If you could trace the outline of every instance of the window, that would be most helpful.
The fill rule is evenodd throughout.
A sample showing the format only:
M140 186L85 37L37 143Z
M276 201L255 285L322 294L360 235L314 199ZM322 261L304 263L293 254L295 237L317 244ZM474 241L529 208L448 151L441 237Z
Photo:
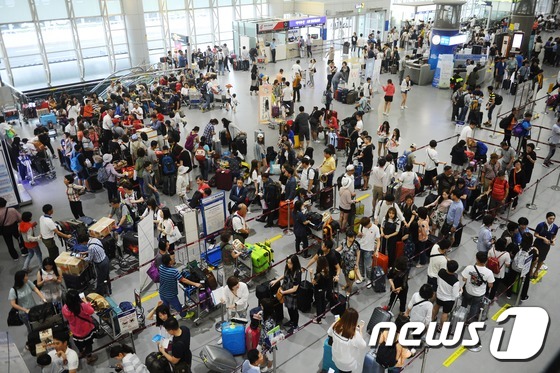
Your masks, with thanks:
M91 18L82 18L76 19L76 24L78 32L78 36L80 43L81 48L87 48L97 46L105 46L105 33L103 25L103 21L101 17L93 17Z
M108 14L112 15L113 14L118 14L122 13L121 7L120 0L104 0L106 1Z
M2 34L8 57L9 55L10 60L14 57L34 54L39 55L39 50L38 41L34 25L31 23L21 23L17 24L2 25Z
M233 7L221 7L223 8L218 8L219 26L220 32L231 32L233 27L232 25L234 14L234 12Z
M43 65L30 66L21 68L12 68L12 73L14 81L14 86L21 90L26 90L36 88L44 88L47 84L47 79Z
M49 66L51 74L51 85L57 85L74 83L80 80L81 76L78 67L77 61L75 59L71 61L66 61L58 63L50 63Z
M63 19L68 18L66 4L66 0L35 0L35 2L39 19L42 20ZM26 0L17 0L23 2Z
M40 22L40 24L43 40L47 52L61 51L66 50L71 50L75 48L72 36L72 31L69 20L59 20L57 21L48 21Z
M158 0L143 0L143 8L144 12L158 12L159 10Z
M12 23L30 21L32 20L31 14L29 6L28 1L20 0L5 0L0 2L0 23Z
M207 8L211 5L209 5L209 0L193 0L193 7L196 8Z
M99 1L85 0L72 0L74 11L76 17L99 16L100 14Z
M198 42L198 34L211 34L213 31L211 27L211 17L212 17L210 9L194 9L195 28Z
M84 61L85 72L84 77L86 80L103 78L107 77L108 73L111 69L109 65L109 60L107 56L101 57L86 59Z

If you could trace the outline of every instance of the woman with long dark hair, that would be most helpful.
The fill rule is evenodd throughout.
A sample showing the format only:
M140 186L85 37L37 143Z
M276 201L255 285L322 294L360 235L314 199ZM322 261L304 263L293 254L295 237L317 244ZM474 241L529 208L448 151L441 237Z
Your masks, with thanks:
M400 145L401 141L401 137L399 128L394 128L393 131L392 135L388 142L386 144L387 149L387 153L391 155L395 164L395 166L398 158L398 149Z
M296 253L300 253L300 244L302 244L304 250L308 247L308 241L307 237L308 233L307 230L307 226L310 222L306 217L302 210L303 205L303 201L299 200L294 203L293 221L295 240L295 245ZM308 256L307 251L305 251L303 255Z
M57 266L52 258L46 257L42 262L42 267L37 274L37 286L41 287L41 290L45 297L50 302L52 302L60 308L62 307L61 303L62 299L62 274L58 272Z
M91 365L98 359L97 355L92 354L93 336L95 329L95 325L92 316L95 312L92 306L89 302L84 302L80 297L78 291L74 289L69 289L66 295L66 303L62 309L62 314L67 321L75 343L79 351L80 358L86 357L87 363Z
M327 301L326 294L328 289L332 288L332 276L329 276L329 264L325 256L319 256L317 260L316 274L313 276L313 269L309 269L310 274L313 278L312 282L314 290L314 297L316 304L317 317L313 319L313 323L320 324L326 310Z
M358 324L359 313L353 308L348 308L343 314L338 321L332 324L327 333L332 339L332 353L333 361L340 373L346 373L354 371L358 368L358 361L363 359L363 351L367 345L364 339L362 330L363 326L363 322Z
M160 230L160 235L159 239L167 239L171 234L174 229L174 224L171 218L171 213L169 207L164 207L161 209L162 215L162 219L158 227L159 232ZM168 252L174 259L175 243L169 243Z
M8 299L10 302L11 307L17 310L21 321L26 325L29 334L31 330L28 318L28 314L31 308L36 305L35 299L33 297L32 293L35 292L45 303L47 300L38 288L31 282L29 282L27 271L21 270L15 273L14 278L14 285L9 291Z
M297 306L297 293L301 279L301 266L297 254L293 254L287 258L284 274L279 278L271 281L270 285L273 287L276 283L281 282L281 286L279 292L283 297L285 306L287 308L290 320L285 326L289 326L288 334L291 334L294 330L298 328L299 318L299 314Z

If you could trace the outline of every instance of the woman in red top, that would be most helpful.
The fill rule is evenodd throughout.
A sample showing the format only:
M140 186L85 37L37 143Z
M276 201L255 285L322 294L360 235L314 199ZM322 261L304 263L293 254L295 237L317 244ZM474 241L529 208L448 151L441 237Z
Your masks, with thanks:
M387 79L387 85L382 87L385 93L384 100L385 98L384 110L383 115L384 115L388 116L395 91L395 87L393 84L391 79Z
M66 303L62 309L62 313L64 317L68 322L70 330L73 336L74 341L80 352L80 358L86 357L87 363L90 364L94 363L98 358L96 355L92 354L93 336L95 330L95 326L92 317L95 311L89 302L83 302L78 292L78 291L71 289L67 291L66 299Z
M332 111L328 111L326 119L326 123L328 128L336 131L337 133L339 129L338 121L336 117L337 116L332 115Z

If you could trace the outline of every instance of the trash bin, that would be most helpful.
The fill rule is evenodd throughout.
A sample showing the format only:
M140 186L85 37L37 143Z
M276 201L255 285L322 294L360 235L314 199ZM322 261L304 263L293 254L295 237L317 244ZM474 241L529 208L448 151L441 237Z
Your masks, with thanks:
M343 47L343 54L349 54L350 42L346 41L348 42L344 42Z

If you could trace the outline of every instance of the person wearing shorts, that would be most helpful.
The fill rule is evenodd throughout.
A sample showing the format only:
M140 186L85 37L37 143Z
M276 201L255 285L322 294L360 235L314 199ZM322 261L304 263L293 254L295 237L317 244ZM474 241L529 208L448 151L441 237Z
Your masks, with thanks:
M383 115L388 116L395 91L395 87L392 82L392 78L387 80L387 85L383 86L382 87L385 93L384 99L385 101Z
M432 320L436 320L441 306L442 310L442 315L438 326L438 330L441 330L441 325L448 320L449 313L453 310L455 304L460 295L460 282L456 273L459 266L456 260L448 260L446 269L443 268L438 271L437 282L438 285L436 295L436 303L433 308Z
M299 106L299 113L296 117L294 121L294 127L298 128L299 137L300 143L303 149L307 148L310 144L310 118L309 114L305 113L305 109L304 106Z

